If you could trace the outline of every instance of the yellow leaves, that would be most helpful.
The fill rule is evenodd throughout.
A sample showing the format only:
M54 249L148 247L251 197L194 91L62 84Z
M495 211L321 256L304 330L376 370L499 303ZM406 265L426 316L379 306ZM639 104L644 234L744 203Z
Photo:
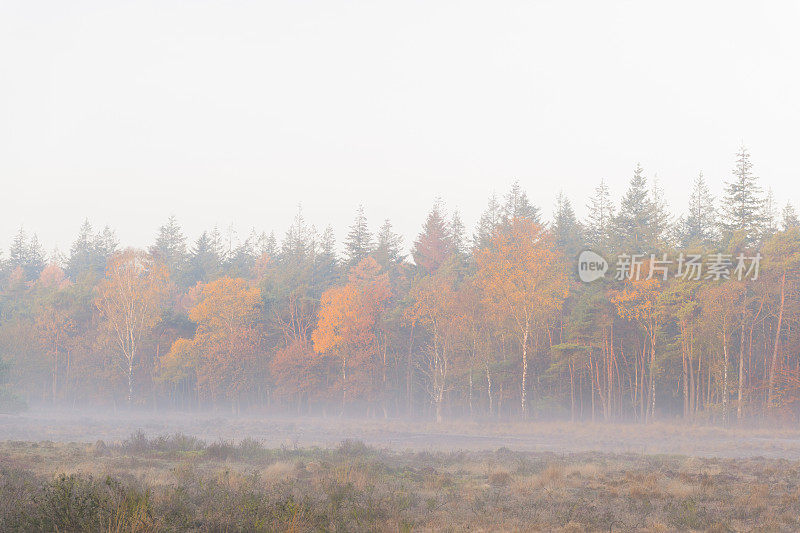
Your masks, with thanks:
M257 318L260 299L260 291L241 278L222 277L208 284L203 287L196 305L189 310L189 318L198 324L198 336L208 336L220 331L229 331L249 325Z
M262 332L259 322L260 291L241 278L222 277L202 287L197 297L197 303L189 309L189 318L198 325L193 339L177 339L163 362L164 373L182 376L190 367L197 371L198 385L204 393L216 397L222 395L231 397L253 385L262 366ZM192 290L198 292L199 286Z
M372 257L366 257L350 271L348 284L342 286L334 287L322 294L318 325L311 335L316 353L328 353L343 347L365 346L375 342L375 330L390 294L388 275L380 273L380 267Z
M124 355L129 358L133 356L139 337L156 324L160 316L160 307L168 297L168 273L165 267L156 261L148 254L140 250L128 249L113 256L109 260L105 276L97 286L96 306L104 317L107 325Z
M507 227L496 232L489 247L480 251L477 256L478 271L477 284L483 291L487 303L502 314L525 315L531 318L535 316L543 318L557 310L569 293L569 281L563 259L549 234L539 225L528 219L512 219Z
M193 341L188 339L179 338L173 344L171 348L159 361L158 375L158 379L162 381L177 382L190 376L192 370L196 368L196 350Z

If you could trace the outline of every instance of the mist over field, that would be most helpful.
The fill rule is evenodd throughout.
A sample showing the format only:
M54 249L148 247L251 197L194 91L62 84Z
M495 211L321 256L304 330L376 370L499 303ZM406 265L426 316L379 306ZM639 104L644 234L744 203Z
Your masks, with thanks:
M800 9L796 3L684 2L349 2L9 1L0 8L0 531L158 532L163 531L799 531L800 525L800 185L800 105Z

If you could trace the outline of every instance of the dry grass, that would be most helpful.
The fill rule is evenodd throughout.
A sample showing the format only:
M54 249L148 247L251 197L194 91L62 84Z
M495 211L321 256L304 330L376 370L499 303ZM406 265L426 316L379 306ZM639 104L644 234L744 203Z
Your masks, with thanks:
M389 452L351 440L329 449L266 448L256 441L204 443L178 435L153 440L139 434L115 444L0 443L0 530L206 531L340 530L347 531L559 530L664 531L798 530L800 526L800 462L760 458L740 460L598 453L524 453L502 449L492 452Z

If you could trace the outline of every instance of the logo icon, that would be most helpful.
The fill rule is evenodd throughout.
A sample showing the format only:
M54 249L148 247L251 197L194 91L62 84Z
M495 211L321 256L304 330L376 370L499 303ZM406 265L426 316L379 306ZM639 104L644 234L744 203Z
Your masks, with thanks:
M603 277L607 271L609 266L606 260L597 253L590 250L586 250L581 252L578 258L578 275L581 281L588 283L594 281Z

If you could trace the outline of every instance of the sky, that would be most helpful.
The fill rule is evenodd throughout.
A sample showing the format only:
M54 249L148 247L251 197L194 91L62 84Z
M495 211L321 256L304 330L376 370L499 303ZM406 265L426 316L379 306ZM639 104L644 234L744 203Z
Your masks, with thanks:
M755 172L783 206L789 200L800 208L800 31L800 2L393 1L72 1L0 0L0 247L6 249L20 227L37 235L46 248L67 251L85 217L96 227L111 225L124 245L147 246L168 216L175 215L192 241L205 229L234 226L242 238L253 228L283 234L301 204L305 219L321 228L330 223L340 241L361 203L373 230L386 218L411 242L437 196L472 229L493 190L501 195L517 179L547 217L560 190L569 197L581 217L592 190L603 177L617 198L622 195L638 161L660 184L675 216L685 210L691 181L702 170L713 192L720 194L742 142L751 150Z

